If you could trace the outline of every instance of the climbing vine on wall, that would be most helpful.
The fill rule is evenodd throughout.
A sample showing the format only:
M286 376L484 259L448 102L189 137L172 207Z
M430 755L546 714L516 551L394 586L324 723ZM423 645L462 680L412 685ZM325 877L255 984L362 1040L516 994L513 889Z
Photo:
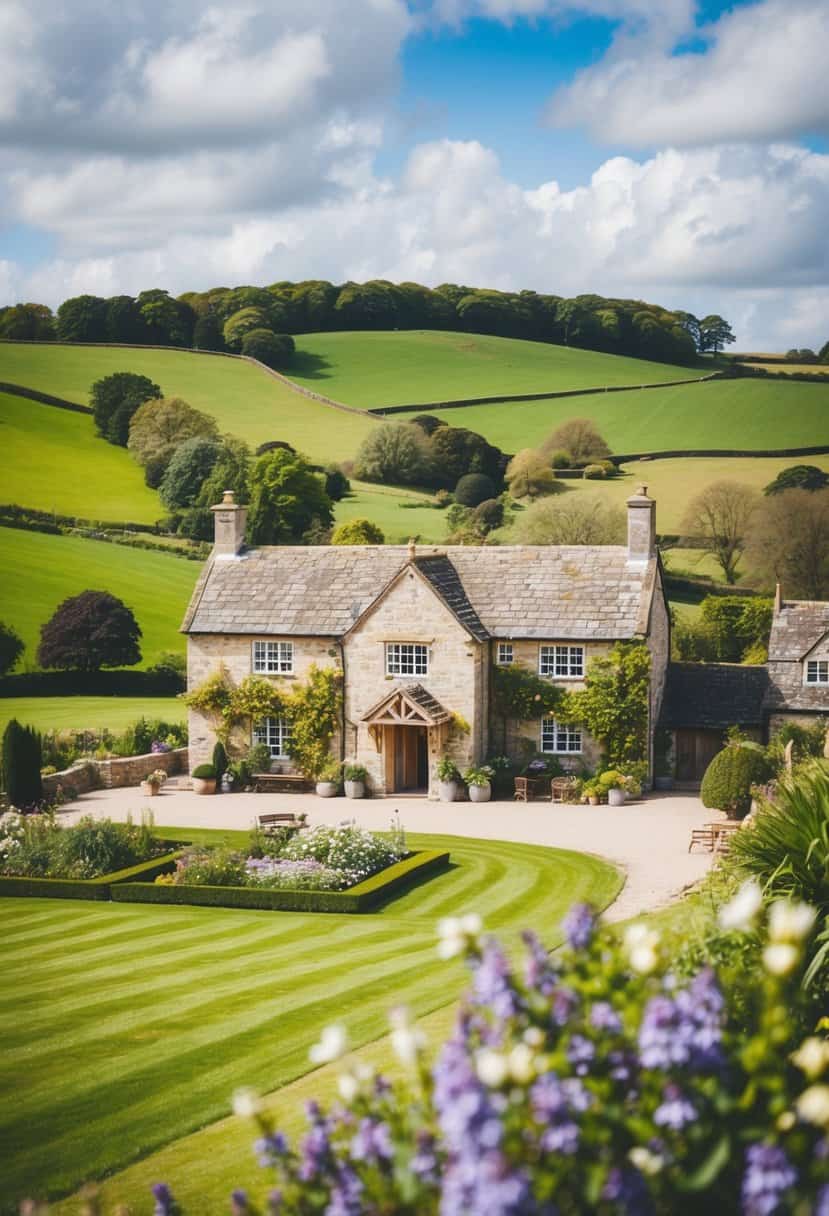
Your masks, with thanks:
M509 721L530 721L551 715L561 707L568 695L565 691L517 663L495 667L493 674L494 707L496 715L502 720L503 746L506 747L507 728Z
M561 716L571 723L583 724L603 749L605 763L612 768L621 767L626 770L633 764L640 765L648 760L648 727L651 660L649 651L643 642L618 642L607 655L593 659L588 666L584 689L570 694Z

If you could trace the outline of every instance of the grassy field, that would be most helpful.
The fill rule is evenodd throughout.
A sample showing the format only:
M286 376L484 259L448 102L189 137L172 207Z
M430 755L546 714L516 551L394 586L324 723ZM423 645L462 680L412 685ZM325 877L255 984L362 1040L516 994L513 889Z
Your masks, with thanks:
M711 369L682 367L540 343L475 334L434 331L309 333L296 337L298 353L287 374L299 384L348 404L371 407L487 396L659 382L705 375Z
M787 448L829 443L829 385L735 380L617 394L599 394L541 402L509 402L447 410L443 416L450 425L469 427L508 452L537 445L559 424L574 417L593 418L614 452L726 448L740 449Z
M125 1165L228 1114L232 1089L245 1083L270 1092L309 1071L307 1052L323 1025L342 1018L356 1046L383 1036L389 1007L402 999L419 1015L451 1003L466 982L462 967L435 958L435 923L440 916L482 907L488 926L514 942L517 929L532 924L551 947L559 940L558 922L573 900L586 898L604 907L620 888L619 873L598 858L519 844L414 836L413 846L450 848L453 869L398 899L380 913L357 917L112 904L71 906L71 952L66 949L67 905L58 901L7 899L0 906L7 982L0 997L5 1027L0 1075L4 1089L17 1095L0 1113L0 1146L5 1214L25 1194L56 1196ZM203 1182L182 1163L166 1180L183 1192ZM137 1216L153 1208L141 1193L119 1195ZM252 1173L246 1159L227 1162L237 1173ZM208 1210L219 1210L227 1191L212 1195Z
M387 543L403 543L413 536L427 543L440 543L446 536L446 514L430 505L432 500L429 495L399 488L353 481L351 494L336 504L335 515L336 525L358 517L368 518L382 529Z
M118 732L141 717L172 722L185 720L187 712L183 702L174 697L20 697L0 698L0 735L9 719L15 718L24 725L30 725L43 732L54 730L91 730L104 727Z
M222 430L236 435L255 445L267 440L282 439L321 463L351 457L365 434L377 423L325 406L300 395L251 365L234 359L172 351L115 349L103 347L49 346L0 343L0 380L38 389L72 401L88 403L90 386L96 379L118 371L129 371L150 376L167 396L179 396L216 418Z
M63 410L0 392L0 442L2 446L4 471L1 495L4 502L97 520L152 523L164 515L165 511L156 493L144 484L143 472L125 449L112 445L97 437L91 417Z
M799 462L797 458L678 458L650 461L635 461L624 464L622 475L600 482L577 479L564 482L566 493L599 494L621 506L642 482L647 485L649 495L656 500L657 532L678 532L688 501L712 482L725 479L736 481L761 491L781 470ZM809 463L829 471L829 455L804 458Z
M63 600L88 589L104 589L119 597L133 610L142 631L142 666L151 665L162 651L184 651L184 637L177 632L201 568L200 564L160 553L129 548L78 537L65 537L0 527L0 567L4 572L0 585L0 619L13 627L27 644L21 665L34 667L40 629Z
M772 373L794 374L799 373L829 375L829 365L824 364L768 363L752 362L749 366L766 370Z

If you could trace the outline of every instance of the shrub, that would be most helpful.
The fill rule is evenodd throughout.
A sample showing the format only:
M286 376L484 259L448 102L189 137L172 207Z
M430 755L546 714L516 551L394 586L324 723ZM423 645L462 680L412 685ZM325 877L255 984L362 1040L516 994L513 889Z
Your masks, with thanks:
M583 478L591 480L598 480L607 477L607 472L603 464L595 463L586 465L583 472Z
M236 853L225 850L213 850L188 853L177 861L175 873L167 880L163 877L157 881L169 881L176 885L195 885L233 887L244 886L246 877L245 861Z
M282 859L299 861L311 859L343 875L345 886L352 886L398 860L398 856L390 843L378 835L356 827L346 826L334 827L321 826L295 834L282 851Z
M228 759L226 749L220 741L215 744L212 754L212 766L215 771L216 778L219 782L227 770L228 764Z
M571 466L571 459L569 453L560 448L551 452L549 458L549 463L553 469L569 469Z
M259 743L252 746L248 754L248 763L252 773L262 772L266 773L270 770L271 762L271 756L270 751L267 745L263 743Z
M386 541L384 534L378 526L366 518L358 518L345 522L336 527L331 537L331 544L336 546L347 545L365 545L382 544Z
M5 674L13 668L24 650L24 644L14 629L0 621L0 676Z
M562 451L567 454L573 466L580 467L588 463L604 459L611 454L607 443L598 431L595 423L588 419L572 419L562 424L552 432L541 448L545 453Z
M454 761L449 757L445 755L437 761L436 770L438 780L443 783L456 782L460 780L460 773Z
M350 491L350 481L341 468L335 465L331 465L325 468L325 490L329 498L334 502L339 501Z
M343 780L349 782L358 782L365 783L368 778L368 774L367 770L364 766L357 764L345 764L343 767Z
M153 835L151 819L143 819L140 825L84 818L74 825L63 828L51 814L16 816L13 812L0 817L0 872L7 875L76 879L89 879L124 870L164 852L170 846Z
M770 774L770 765L762 750L758 746L745 743L728 745L714 757L704 775L700 793L703 804L706 808L723 810L730 818L742 818L748 813L751 803L751 787L767 780Z
M263 328L256 328L246 333L241 342L241 352L244 356L255 359L273 369L279 369L289 364L295 352L295 341L290 335L278 334Z
M432 472L428 441L421 428L407 423L384 423L373 428L360 445L354 461L354 475L362 480L392 484L426 484Z
M131 610L117 597L106 591L87 590L62 602L48 622L42 626L37 656L41 666L69 670L96 671L102 667L132 666L141 660L139 641L142 632Z
M502 526L504 519L504 508L503 503L500 499L493 498L482 501L475 509L473 515L473 526L484 535Z
M90 398L95 424L99 434L113 444L126 446L128 440L130 421L137 410L144 402L162 397L162 388L145 376L127 372L116 372L97 381L91 387Z
M43 762L40 738L32 728L23 726L15 719L11 719L5 728L2 745L2 775L8 802L13 806L26 808L37 805L42 797L41 769Z
M212 764L205 763L198 766L191 771L191 777L202 780L216 780L216 770Z
M159 494L164 505L172 511L193 506L200 494L203 485L217 463L221 450L219 442L199 435L185 441L175 449L159 486Z
M495 493L495 487L490 477L480 473L468 473L461 477L457 482L454 493L456 502L464 506L475 507L485 501L494 497Z

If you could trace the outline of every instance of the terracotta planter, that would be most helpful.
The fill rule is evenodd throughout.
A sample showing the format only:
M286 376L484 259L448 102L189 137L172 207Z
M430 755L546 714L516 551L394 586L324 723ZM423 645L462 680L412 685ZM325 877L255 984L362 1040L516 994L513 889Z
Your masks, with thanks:
M478 803L483 802L488 802L491 797L491 786L489 782L484 785L479 785L473 784L468 787L470 801Z
M458 790L458 784L455 780L446 782L442 781L439 784L439 800L443 802L453 802L457 800Z
M611 806L620 806L624 804L626 800L626 792L622 789L610 789L608 792L608 804Z
M365 791L365 784L361 781L351 781L347 780L344 782L345 796L351 799L360 799L364 797Z
M193 792L200 795L211 795L215 793L216 783L216 778L207 779L206 778L192 778Z
M321 797L329 798L337 796L339 789L338 783L326 781L318 781L315 786L316 794Z
M600 803L600 798L596 795L588 795L588 801L589 805L594 806L598 806Z
M140 787L142 795L150 797L158 795L161 787L158 785L141 780Z

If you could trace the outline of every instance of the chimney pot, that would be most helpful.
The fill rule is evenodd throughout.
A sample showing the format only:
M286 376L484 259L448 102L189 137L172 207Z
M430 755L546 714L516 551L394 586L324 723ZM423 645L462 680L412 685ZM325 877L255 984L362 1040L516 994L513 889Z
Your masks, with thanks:
M223 493L223 498L222 500L223 504L234 504L234 492L231 490L225 490Z
M247 515L247 508L236 503L233 491L225 489L221 502L211 507L214 517L214 545L213 552L215 557L233 557L238 555L244 544L244 539Z
M408 542L408 559L413 560L416 555L416 542L414 538L410 538Z

